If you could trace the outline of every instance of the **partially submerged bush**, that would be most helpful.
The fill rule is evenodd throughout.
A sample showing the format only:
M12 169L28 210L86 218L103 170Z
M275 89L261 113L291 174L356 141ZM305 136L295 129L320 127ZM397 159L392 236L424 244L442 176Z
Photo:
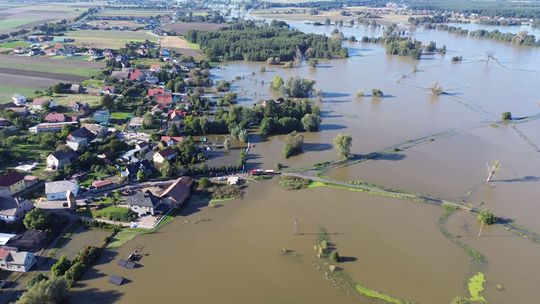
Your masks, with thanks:
M236 185L226 185L228 186L223 186L216 189L212 195L212 199L220 200L225 199L238 198L242 197L243 193L242 189L240 186Z
M302 189L308 187L310 180L302 178L289 176L281 176L279 180L279 184L284 188L287 190L297 190Z

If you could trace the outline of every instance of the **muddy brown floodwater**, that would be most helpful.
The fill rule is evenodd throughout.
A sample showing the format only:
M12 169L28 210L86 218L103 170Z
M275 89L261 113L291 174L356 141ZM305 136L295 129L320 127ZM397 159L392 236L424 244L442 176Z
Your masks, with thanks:
M478 237L479 226L474 216L460 211L451 216L445 226L451 237L441 234L437 221L442 211L439 207L329 188L319 188L288 192L280 188L274 180L249 185L245 197L216 208L189 203L175 220L157 233L138 237L115 251L108 251L94 269L86 274L70 295L71 303L145 303L153 301L167 303L369 303L334 288L314 266L313 247L320 227L325 227L345 262L339 263L354 281L398 298L420 303L448 303L455 296L467 296L466 281L477 270L484 272L487 280L483 295L489 303L537 303L537 284L540 280L540 246L495 226L485 227L482 237ZM539 108L540 53L538 48L518 48L497 41L468 38L440 31L419 29L412 35L424 42L435 41L448 47L447 56L433 55L418 61L387 55L380 45L346 42L351 58L322 62L317 69L304 65L288 70L267 66L267 73L259 73L260 63L231 62L214 71L215 79L234 80L232 87L244 105L275 96L268 83L278 74L284 78L297 75L317 80L316 88L325 92L320 103L323 119L320 132L305 134L304 153L286 160L281 158L283 135L266 138L253 135L250 140L256 145L250 152L248 167L273 168L278 161L290 169L309 166L338 158L330 143L337 133L350 133L353 137L353 154L362 155L390 148L384 156L349 166L327 170L324 174L343 182L362 179L368 182L456 201L493 211L495 215L539 234L540 161ZM124 258L139 244L144 245L144 255L137 269L127 270L115 265L120 258ZM465 251L456 244L456 239L486 256L487 263L478 270ZM486 184L486 162L496 159L501 161L501 169L490 185ZM381 35L381 29L343 28L346 36ZM315 27L295 21L292 26L303 31L330 34L334 27ZM117 288L106 281L109 275L123 275L129 282ZM495 124L504 111L511 111L516 119L508 124ZM431 96L428 87L436 82L442 86L446 94L437 97ZM299 218L302 235L292 236L294 218ZM372 88L381 88L385 94L384 98L369 97ZM486 61L486 51L493 52L499 61ZM452 63L450 57L463 55L463 63ZM281 256L283 247L294 251L295 255ZM355 97L358 91L364 91L365 97ZM406 149L393 151L395 145Z

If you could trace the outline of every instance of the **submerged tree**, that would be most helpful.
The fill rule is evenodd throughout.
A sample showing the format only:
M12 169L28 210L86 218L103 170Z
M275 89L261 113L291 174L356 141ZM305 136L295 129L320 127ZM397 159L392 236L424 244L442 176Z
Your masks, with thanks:
M432 95L437 96L438 96L444 93L443 88L436 82L430 86L430 88Z
M501 115L502 120L504 121L508 121L512 120L512 113L510 112L503 112Z
M487 163L488 175L487 182L491 182L492 179L495 175L500 169L500 161L496 160L495 160Z
M484 209L478 213L477 219L481 224L479 234L478 236L480 237L482 232L484 224L485 225L491 225L495 223L496 222L496 218L490 210Z
M340 156L344 158L348 158L351 154L350 151L352 144L352 136L349 134L343 134L339 133L333 140L334 146Z

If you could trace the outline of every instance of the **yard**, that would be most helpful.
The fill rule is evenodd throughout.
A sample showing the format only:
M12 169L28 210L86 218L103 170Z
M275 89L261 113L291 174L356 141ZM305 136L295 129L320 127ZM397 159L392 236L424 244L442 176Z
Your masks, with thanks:
M115 9L105 9L101 10L97 16L106 16L108 17L113 16L132 17L130 16L137 17L150 17L171 14L173 11L163 10L153 10L131 9L121 9L123 10Z
M199 59L203 57L203 55L200 50L200 46L197 44L188 42L187 40L182 37L172 36L160 36L160 44L162 47L171 49L175 50L181 54L187 56L192 56Z
M34 96L34 92L39 89L37 88L28 87L20 86L8 85L0 84L0 104L5 103L12 102L11 98L15 93L23 95L30 98ZM0 76L0 80L1 82L1 78Z
M81 47L90 47L103 48L118 49L124 47L127 43L132 41L137 42L143 42L147 40L157 43L157 37L145 31L121 31L111 30L107 31L103 30L83 30L77 31L66 32L66 37L75 39L75 42L71 43Z
M82 94L63 94L61 95L57 95L53 96L53 99L60 105L64 106L68 106L73 102L88 103L90 107L94 107L100 105L101 101L101 96Z

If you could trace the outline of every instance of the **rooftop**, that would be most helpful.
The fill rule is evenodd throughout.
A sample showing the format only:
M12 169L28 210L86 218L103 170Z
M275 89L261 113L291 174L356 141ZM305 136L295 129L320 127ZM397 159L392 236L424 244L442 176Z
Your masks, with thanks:
M21 181L24 180L24 176L21 174L15 171L12 171L2 176L0 176L0 187L8 187Z

